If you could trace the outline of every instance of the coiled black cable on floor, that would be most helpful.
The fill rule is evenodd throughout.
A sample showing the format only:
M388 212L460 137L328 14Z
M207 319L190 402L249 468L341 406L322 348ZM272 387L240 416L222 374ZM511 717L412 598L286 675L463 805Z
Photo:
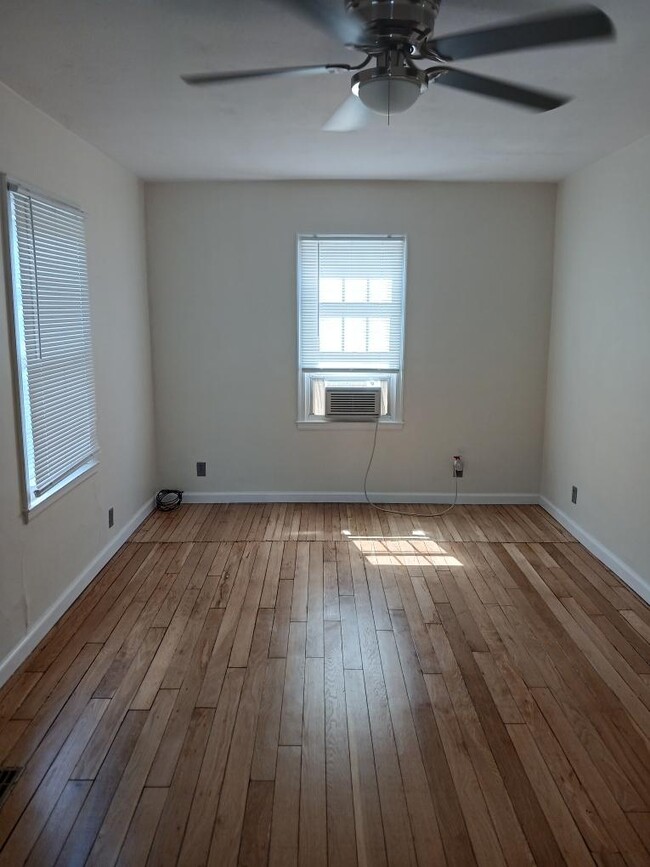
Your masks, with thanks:
M156 508L161 511L172 511L180 507L182 503L183 492L179 490L163 489L156 494L155 502Z

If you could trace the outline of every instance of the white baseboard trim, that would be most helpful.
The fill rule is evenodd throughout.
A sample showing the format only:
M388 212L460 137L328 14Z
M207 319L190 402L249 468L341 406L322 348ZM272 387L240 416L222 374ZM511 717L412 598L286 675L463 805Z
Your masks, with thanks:
M609 549L602 544L594 537L580 526L561 510L545 497L539 496L539 504L563 526L587 549L626 583L629 587L650 604L650 582L635 571Z
M64 592L32 626L20 642L0 663L0 685L1 687L25 660L46 634L50 630L141 523L154 508L153 498L142 506L130 520L111 540L91 562L74 580Z
M364 503L365 499L362 492L323 492L268 491L264 492L184 492L183 501L187 503L256 503L279 502ZM453 502L453 493L418 493L406 492L390 493L374 492L370 494L374 502L381 503L403 503L444 504ZM517 494L505 493L493 494L459 493L458 504L539 504L539 494Z

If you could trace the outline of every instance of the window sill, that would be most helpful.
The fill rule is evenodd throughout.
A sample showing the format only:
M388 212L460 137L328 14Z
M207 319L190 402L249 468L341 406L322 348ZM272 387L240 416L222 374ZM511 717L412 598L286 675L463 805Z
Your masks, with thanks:
M344 430L349 431L374 431L376 426L375 422L351 422L319 420L296 421L296 427L300 430L333 430L340 431ZM403 421L380 421L379 426L379 430L396 431L403 429Z
M57 501L71 490L93 475L97 472L98 464L98 459L92 459L85 464L64 480L36 502L30 507L24 511L24 517L26 523L30 521L53 503Z

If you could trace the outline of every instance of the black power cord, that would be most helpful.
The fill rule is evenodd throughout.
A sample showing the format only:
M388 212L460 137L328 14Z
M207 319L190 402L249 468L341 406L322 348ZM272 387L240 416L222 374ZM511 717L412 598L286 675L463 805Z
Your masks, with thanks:
M182 504L183 492L179 490L162 489L156 494L155 501L156 509L166 512L175 510Z

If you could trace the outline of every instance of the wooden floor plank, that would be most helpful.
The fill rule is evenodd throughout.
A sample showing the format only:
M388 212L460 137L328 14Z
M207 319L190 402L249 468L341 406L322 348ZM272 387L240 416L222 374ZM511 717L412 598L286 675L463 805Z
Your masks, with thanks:
M630 813L626 815L635 829L639 837L643 842L649 853L650 851L650 813Z
M79 813L92 785L90 781L76 781L70 780L66 785L38 840L25 864L29 867L48 867L55 864L60 851Z
M151 663L163 636L163 630L159 629L148 630L131 666L124 676L114 696L107 704L107 709L71 775L71 779L88 780L94 779L127 712L131 701L139 687L144 676Z
M155 816L160 818L148 838L151 848L149 863L165 867L176 864L181 847L187 822L215 713L212 708L195 708L189 722L187 733L169 789L162 788L156 789L166 793L163 809ZM137 825L137 813L133 820L132 825Z
M412 714L420 747L422 757L447 859L450 864L463 864L472 865L476 863L458 795L455 788L429 698L423 675L419 667L412 637L405 614L401 612L392 612L395 637Z
M306 623L294 620L290 625L283 700L281 713L280 744L285 745L302 745L302 732L305 662L306 634Z
M272 543L266 542L261 542L258 547L251 575L246 594L241 610L234 638L229 661L229 667L247 667L253 635L258 613Z
M433 624L429 627L433 643L442 668L444 682L450 698L463 742L473 766L506 861L512 865L532 864L534 861L505 785L484 732L479 716L470 696L443 627ZM445 697L441 689L443 701Z
M526 588L527 578L505 549L498 552L520 586L507 592L513 597L513 605L508 616L527 623L527 638L543 648L548 684L561 694L566 707L571 714L576 731L588 746L622 807L627 810L645 810L650 799L648 768L649 757L647 748L617 695L600 678L588 658L577 651L578 646L565 627L574 628L566 620L564 607L548 606L549 598L543 599L536 589ZM548 685L543 681L535 686L543 687ZM545 596L547 590L539 588ZM558 682L558 671L562 676Z
M578 777L590 795L604 825L617 846L618 850L629 864L640 865L650 862L650 853L639 839L617 802L599 774L590 757L571 728L551 692L545 689L533 691L535 699L572 765Z
M527 727L523 725L509 725L508 731L533 788L536 793L549 825L567 863L573 865L593 866L593 860L577 827Z
M64 867L85 864L90 851L137 742L147 717L147 713L129 711L91 788L75 821L57 860L57 867Z
M356 830L358 862L363 867L380 867L387 864L375 762L369 724L365 689L362 672L358 670L345 670L345 683L354 813Z
M310 542L308 586L307 618L306 657L324 657L324 577L323 546L322 542Z
M356 860L356 848L347 720L341 631L339 622L326 622L325 627L325 655L324 678L325 723L327 830L329 864L333 867L355 866Z
M224 867L237 864L241 832L243 823L254 747L257 722L262 694L272 623L272 611L262 608L258 614L231 743L215 823L208 864Z
M425 680L447 758L462 807L478 865L495 865L506 863L479 784L460 731L442 675L426 674Z
M291 621L307 621L307 616L309 574L309 565L310 547L307 542L298 542L296 552L296 558L291 616Z
M269 555L262 593L260 600L260 607L274 608L277 595L278 585L281 578L284 559L284 542L272 542Z
M414 642L419 660L419 666L423 672L434 673L439 673L439 664L429 639L425 623L411 579L406 568L401 566L396 566L394 572L411 634Z
M344 596L353 595L352 579L351 575L349 555L349 545L338 540L336 546L337 576L340 596Z
M361 652L372 741L375 759L388 863L415 864L416 859L414 844L395 742L377 639L377 634L365 569L358 556L351 553L351 563L359 629Z
M446 634L487 737L498 767L509 793L520 823L526 835L529 845L538 864L556 864L560 856L557 844L527 775L513 748L511 740L476 664L464 634L450 606L439 605Z
M268 863L269 848L274 795L274 783L270 781L257 781L251 780L248 792L238 860L239 867L259 867Z
M206 863L210 847L215 819L220 796L222 783L240 699L245 673L243 669L230 669L226 674L207 743L193 801L191 806L180 856L181 863L197 867Z
M46 671L58 657L63 650L68 650L72 644L73 655L77 654L83 645L89 642L93 631L107 613L117 609L117 603L124 591L135 578L140 570L155 562L159 553L158 546L143 546L138 546L126 563L122 561L120 553L116 556L116 560L108 564L84 596L79 600L79 604L72 607L33 653L27 661L27 669L31 671ZM115 561L119 565L114 574L112 568ZM119 608L123 612L124 606L121 602ZM101 593L94 593L97 588ZM105 586L109 578L110 582Z
M147 776L175 700L175 692L166 690L158 694L116 791L110 806L87 861L87 865L115 864L146 781Z
M3 693L0 697L0 727L5 721L10 719L17 714L21 705L43 676L42 672L25 671L18 674L12 683L10 688Z
M269 657L287 657L290 617L293 589L293 580L282 580L279 582L274 613L274 617L269 652Z
M167 787L170 785L190 720L197 703L199 693L210 657L223 616L223 611L219 609L211 609L207 614L198 640L192 655L187 673L180 685L171 715L147 779L147 785Z
M340 605L342 638L344 668L348 669L360 669L362 666L356 609L354 596L340 596Z
M557 738L549 726L538 705L534 703L526 722L542 756L576 823L592 854L610 858L618 853L618 848L598 814L588 792L582 785Z
M267 660L263 695L257 729L251 776L252 781L271 781L275 779L275 775L279 737L282 702L285 676L286 662L284 658L273 658Z
M327 542L324 546L323 550L324 568L324 588L323 595L324 613L323 615L325 620L340 620L339 590L335 548L333 543Z
M14 766L28 766L12 790L11 795L0 809L0 847L4 844L13 827L41 783L54 758L59 752L92 697L96 687L108 668L141 610L141 605L131 608L123 615L115 629L110 641L103 645L86 645L87 654L79 653L79 668L73 672L73 683L82 671L84 673L71 694L58 696L51 709L44 709L43 717L39 714L18 741L8 757L8 764ZM65 679L61 685L61 691L67 686Z
M39 748L46 737L51 740L53 736L52 725L60 716L62 710L79 688L102 649L102 644L85 644L75 656L70 665L65 661L66 669L53 691L42 704L33 718L29 720L22 736L18 738L14 746L7 754L7 765L25 765Z
M16 743L22 736L31 721L27 719L12 719L5 722L0 730L0 762L4 762L7 756L12 750Z
M394 637L390 632L385 631L378 634L378 638L392 722L397 748L418 863L426 863L430 860L436 864L445 864L443 845L422 759L402 673Z
M254 544L248 543L243 550L237 570L232 591L229 596L225 611L206 671L202 687L197 702L197 706L216 707L228 664L242 608L246 594L256 550Z
M144 867L147 862L153 838L159 823L167 795L167 790L158 788L144 788L118 859L118 867Z
M50 813L64 790L73 768L83 750L106 710L109 701L102 699L90 699L79 719L54 759L36 792L0 853L0 865L12 867L25 861L44 826Z
M278 760L273 803L269 860L269 867L295 867L298 862L298 844L301 762L302 748L297 746L280 746L278 752Z
M309 867L327 866L326 774L324 729L325 725L324 688L324 662L322 658L311 657L306 660L305 675L300 800L299 851L299 864Z

